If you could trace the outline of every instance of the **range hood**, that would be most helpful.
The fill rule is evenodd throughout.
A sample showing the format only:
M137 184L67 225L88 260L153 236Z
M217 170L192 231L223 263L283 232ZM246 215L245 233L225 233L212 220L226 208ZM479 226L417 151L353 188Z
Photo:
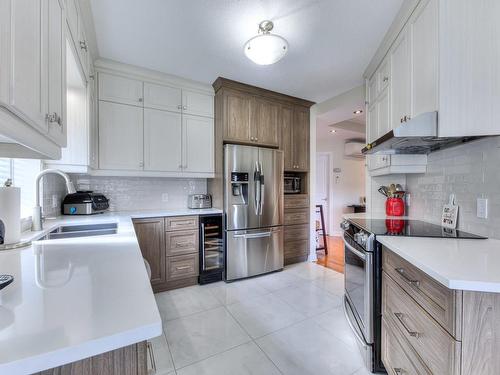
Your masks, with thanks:
M449 147L470 141L481 137L438 137L438 112L428 112L419 115L401 124L401 125L387 133L373 142L366 145L362 150L362 154L427 154L437 150Z

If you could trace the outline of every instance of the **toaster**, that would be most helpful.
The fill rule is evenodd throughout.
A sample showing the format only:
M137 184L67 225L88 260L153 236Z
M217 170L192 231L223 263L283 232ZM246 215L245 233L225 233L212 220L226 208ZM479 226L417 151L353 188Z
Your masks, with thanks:
M103 194L90 191L79 191L75 193L66 195L63 201L62 210L62 214L67 215L90 215L105 212L109 207L109 201Z
M212 199L210 195L208 194L193 194L188 196L188 208L193 209L198 209L211 208L212 206Z

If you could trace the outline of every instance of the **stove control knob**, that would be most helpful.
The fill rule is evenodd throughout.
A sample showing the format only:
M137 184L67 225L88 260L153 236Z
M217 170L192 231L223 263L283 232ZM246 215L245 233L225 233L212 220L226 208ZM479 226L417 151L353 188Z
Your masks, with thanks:
M364 232L360 234L358 238L359 242L358 243L363 246L366 246L367 240L368 242L368 237L369 237L367 233Z
M348 230L350 226L350 224L347 220L343 220L340 225L341 229L344 230Z

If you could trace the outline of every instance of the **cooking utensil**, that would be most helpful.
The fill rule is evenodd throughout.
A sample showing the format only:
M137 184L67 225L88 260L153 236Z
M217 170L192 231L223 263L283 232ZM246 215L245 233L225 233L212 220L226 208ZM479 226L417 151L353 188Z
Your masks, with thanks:
M393 197L395 192L396 192L396 186L395 184L391 184L389 187L389 192L391 197Z
M387 197L390 196L387 194L389 194L388 190L386 186L380 186L378 190L378 192L379 192L383 195Z
M397 184L395 186L397 192L399 192L404 191L403 187L401 186L403 185Z

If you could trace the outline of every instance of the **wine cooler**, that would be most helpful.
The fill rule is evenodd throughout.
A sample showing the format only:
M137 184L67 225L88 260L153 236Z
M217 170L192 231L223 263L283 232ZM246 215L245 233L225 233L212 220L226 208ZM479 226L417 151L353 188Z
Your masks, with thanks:
M217 214L215 215L203 215L199 216L200 234L200 269L199 284L205 284L222 280L224 271L224 235L222 215Z

